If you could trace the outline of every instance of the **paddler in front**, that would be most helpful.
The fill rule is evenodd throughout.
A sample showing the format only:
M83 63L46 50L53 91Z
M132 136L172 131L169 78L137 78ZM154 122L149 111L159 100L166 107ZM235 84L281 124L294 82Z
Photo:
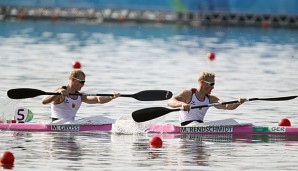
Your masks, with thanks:
M197 88L186 89L181 91L176 95L171 98L168 103L168 106L175 108L179 107L184 110L179 111L179 117L181 126L185 126L191 123L191 125L203 123L205 115L208 109L208 107L196 109L191 109L191 106L196 106L205 105L213 103L221 103L225 101L221 100L216 96L211 94L212 91L215 85L215 74L211 72L201 72L198 77L197 82L198 80ZM239 98L238 103L227 104L218 106L214 107L218 109L234 110L246 101L247 99L243 98Z
M76 114L80 107L82 102L84 102L90 104L102 103L101 104L107 103L120 96L120 93L116 92L113 93L113 96L70 96L69 93L80 93L80 91L84 85L85 83L85 78L86 78L85 74L82 70L78 69L75 69L70 72L67 85L56 89L54 92L57 93L61 93L61 95L53 95L47 96L42 99L42 104L47 104L51 103L51 115L52 121L59 120L67 121L71 121L75 119Z

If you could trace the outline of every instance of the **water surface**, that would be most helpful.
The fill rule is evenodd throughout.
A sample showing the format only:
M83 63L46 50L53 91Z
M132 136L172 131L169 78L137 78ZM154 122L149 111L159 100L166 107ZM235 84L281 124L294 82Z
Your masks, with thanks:
M164 89L177 93L182 89L196 87L196 78L201 71L211 71L216 73L216 85L213 93L225 101L234 100L239 97L254 98L289 96L298 94L297 70L298 62L297 52L298 46L298 30L282 29L270 29L235 27L207 27L193 28L168 25L104 24L57 22L9 21L0 21L0 61L1 72L0 96L3 101L10 101L6 96L7 89L16 88L33 88L49 91L67 83L68 74L72 68L72 61L79 60L88 77L83 91L90 93L110 93L118 91L124 94L131 94L148 89ZM148 147L148 141L151 135L119 135L107 133L36 133L1 131L0 152L6 150L12 151L16 158L14 169L19 170L162 170L297 170L297 141L292 138L278 137L242 137L238 138L228 137L186 137L162 135L164 148L155 149ZM210 108L205 121L220 119L233 118L245 123L249 122L259 125L276 125L281 118L289 118L293 125L297 125L297 100L274 102L262 101L247 102L235 111L224 111ZM102 105L89 105L83 104L77 115L78 118L102 115L113 119L130 118L132 112L138 109L156 106L166 107L166 101L152 102L145 102L122 97L110 103ZM33 110L35 122L49 122L50 106L41 104L42 95L38 97L13 102ZM162 122L178 123L178 114L173 112L158 120ZM206 54L212 50L216 55L215 61L209 61ZM134 130L133 124L127 124L126 128ZM7 110L1 106L2 111Z

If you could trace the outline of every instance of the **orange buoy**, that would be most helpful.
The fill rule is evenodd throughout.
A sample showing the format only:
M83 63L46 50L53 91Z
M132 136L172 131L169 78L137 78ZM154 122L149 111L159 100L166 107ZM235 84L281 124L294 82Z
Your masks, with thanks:
M23 19L24 18L26 14L22 11L18 13L17 16L18 19Z
M268 28L270 24L268 20L262 20L261 23L261 27L264 28Z
M121 23L123 23L125 21L125 17L123 16L119 16L118 18L118 22Z

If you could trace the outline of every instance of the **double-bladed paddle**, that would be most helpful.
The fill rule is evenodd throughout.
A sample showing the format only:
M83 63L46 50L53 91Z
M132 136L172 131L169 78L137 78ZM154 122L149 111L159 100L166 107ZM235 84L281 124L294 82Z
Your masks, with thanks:
M133 94L121 94L120 97L131 97L141 101L151 101L166 100L172 97L172 95L173 95L171 91L163 90L146 90ZM12 89L8 90L7 94L9 98L14 99L18 99L31 98L42 95L61 95L60 93L46 92L41 90L29 88L19 88L15 89ZM113 94L87 94L75 93L71 93L68 95L88 96L113 96Z
M163 107L149 107L151 108L146 108L135 111L132 114L134 121L139 122L143 122L154 119L167 114L171 112L182 110L180 108L172 109L167 108ZM264 101L279 101L290 100L295 98L298 97L298 96L286 96L288 97L284 97L266 98L255 98L247 99L247 101L263 100ZM219 103L214 103L206 105L195 106L191 107L191 109L208 107L215 106L226 105L224 104L238 103L238 100L233 100L235 101L231 101Z

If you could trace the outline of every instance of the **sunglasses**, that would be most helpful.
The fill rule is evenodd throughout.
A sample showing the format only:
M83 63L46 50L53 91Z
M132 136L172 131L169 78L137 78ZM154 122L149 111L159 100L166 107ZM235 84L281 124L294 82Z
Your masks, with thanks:
M215 84L215 82L209 82L204 80L205 84L206 83L210 86L214 86Z
M72 77L76 80L80 82L78 83L84 84L85 82L85 80L81 80L75 77Z

